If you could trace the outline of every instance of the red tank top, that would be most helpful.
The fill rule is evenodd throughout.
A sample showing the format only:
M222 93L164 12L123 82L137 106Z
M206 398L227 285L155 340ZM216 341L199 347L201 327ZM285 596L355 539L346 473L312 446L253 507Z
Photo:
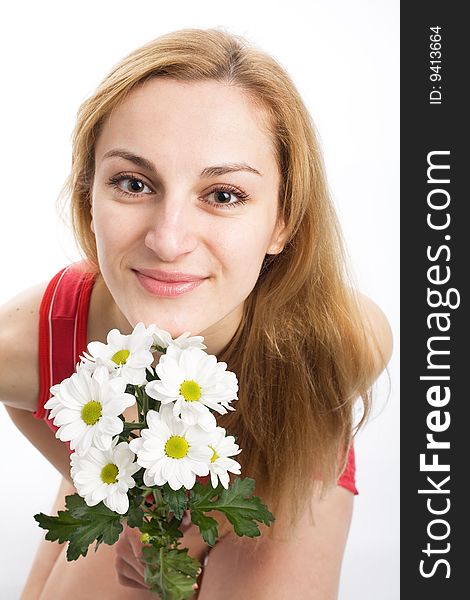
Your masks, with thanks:
M43 407L51 396L49 388L72 375L81 355L87 346L87 323L90 298L95 279L94 274L89 271L85 262L71 264L55 275L47 286L40 306L39 327L39 362L40 388L37 409L33 414L38 419L44 419L54 432L59 428L48 419L49 411ZM350 447L346 469L336 483L358 495L355 483L355 461L354 446Z

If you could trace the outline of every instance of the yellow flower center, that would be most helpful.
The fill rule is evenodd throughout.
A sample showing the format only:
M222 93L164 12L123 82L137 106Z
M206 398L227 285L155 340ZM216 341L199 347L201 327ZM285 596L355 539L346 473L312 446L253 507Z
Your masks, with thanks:
M216 459L219 458L219 455L218 455L213 447L214 446L209 445L209 449L210 447L213 451L213 454L211 458L211 463L215 462Z
M81 417L84 422L88 425L94 425L98 422L102 415L102 406L100 402L95 401L91 401L83 406L81 413Z
M130 354L129 350L123 349L121 350L120 350L114 354L111 360L117 364L117 365L126 364L126 362Z
M178 459L182 458L187 455L189 445L185 438L180 436L171 436L167 441L165 445L165 452L167 456Z
M112 484L117 483L117 476L119 472L118 468L115 464L109 463L104 466L101 472L101 478L104 483L108 484Z
M181 384L179 392L183 396L186 401L197 401L201 396L201 389L197 382L193 380L186 380Z

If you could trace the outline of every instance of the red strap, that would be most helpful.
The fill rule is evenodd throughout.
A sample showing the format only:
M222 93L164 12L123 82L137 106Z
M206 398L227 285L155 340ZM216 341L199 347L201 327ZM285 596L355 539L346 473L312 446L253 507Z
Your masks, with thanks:
M355 455L354 446L351 444L350 450L349 450L347 463L344 471L340 478L338 479L337 484L351 491L354 495L358 495L358 491L355 484Z
M37 410L32 414L39 419L45 419L49 426L54 432L58 429L48 418L48 412L43 406L51 396L50 387L60 382L73 374L80 355L86 349L87 341L87 322L89 301L95 278L84 262L70 265L63 269L52 278L47 287L41 302L39 321L39 364L40 388Z

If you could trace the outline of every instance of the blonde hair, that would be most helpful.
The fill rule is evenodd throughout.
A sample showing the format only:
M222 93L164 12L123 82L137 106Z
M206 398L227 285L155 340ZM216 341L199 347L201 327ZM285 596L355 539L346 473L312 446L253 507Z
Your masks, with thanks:
M335 484L344 469L353 434L363 425L370 411L371 389L375 369L370 334L366 332L357 297L346 269L347 260L339 226L328 192L321 153L311 118L290 77L272 57L247 43L244 38L220 29L198 29L188 28L163 35L131 53L113 68L92 96L81 105L73 135L72 171L64 189L71 198L72 223L76 238L89 262L99 271L95 240L90 228L90 197L94 171L94 149L104 120L135 87L154 77L166 77L184 81L213 80L238 87L264 112L274 144L281 178L278 211L286 226L286 242L281 254L266 256L258 281L245 302L243 317L235 336L219 356L239 378L239 396L235 411L219 418L219 424L235 435L242 451L237 457L242 466L242 474L256 479L256 491L276 514L286 513L294 524L302 509L310 503L314 481L324 491ZM358 397L362 398L362 418L354 427L354 405Z

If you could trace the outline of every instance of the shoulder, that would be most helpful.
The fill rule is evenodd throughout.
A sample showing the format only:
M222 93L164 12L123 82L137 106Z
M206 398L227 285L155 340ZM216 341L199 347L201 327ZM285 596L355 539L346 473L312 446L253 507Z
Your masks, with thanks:
M374 301L364 294L357 292L357 297L366 328L366 332L371 339L373 351L376 364L376 377L385 369L391 357L393 349L393 336L390 324L386 316L382 310Z
M38 329L40 304L48 282L43 282L19 293L4 304L0 306L0 400L8 405L27 410L34 411L36 407L37 395L39 389L38 358Z

